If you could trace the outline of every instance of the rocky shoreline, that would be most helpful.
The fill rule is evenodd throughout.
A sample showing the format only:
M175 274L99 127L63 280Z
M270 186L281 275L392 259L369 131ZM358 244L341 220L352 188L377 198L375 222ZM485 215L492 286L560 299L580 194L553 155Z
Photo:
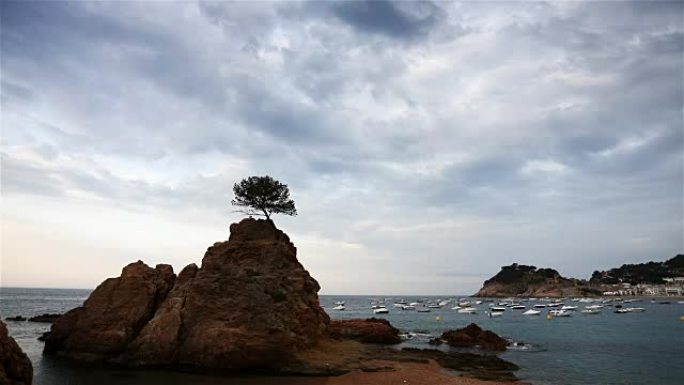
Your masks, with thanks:
M250 219L231 225L229 241L216 243L206 251L201 267L191 264L175 275L170 265L148 266L141 261L125 266L120 277L107 279L94 290L84 304L56 319L45 339L44 354L53 355L73 361L138 368L152 367L201 371L257 372L284 375L335 376L357 372L366 373L398 371L407 362L429 365L433 362L467 376L489 380L515 381L516 366L491 354L486 355L425 349L397 349L386 346L401 342L399 331L386 321L378 319L331 321L319 304L318 295L319 285L296 259L296 249L287 236L270 221ZM442 336L449 345L501 349L500 341L472 324L466 332L448 331Z

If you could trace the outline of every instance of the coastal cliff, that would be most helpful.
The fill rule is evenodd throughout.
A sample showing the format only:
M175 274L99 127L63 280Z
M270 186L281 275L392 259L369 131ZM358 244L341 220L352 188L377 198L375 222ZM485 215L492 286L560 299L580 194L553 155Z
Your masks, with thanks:
M485 281L483 286L474 296L479 297L554 297L599 295L601 291L589 286L586 282L575 279L562 277L556 270L548 268L537 268L533 266L514 264L507 266L503 266L500 272L493 277Z
M27 355L21 349L13 338L8 335L8 331L4 322L0 321L0 384L5 385L29 385L32 383L33 371L32 365Z
M316 344L326 333L329 318L319 305L317 293L319 285L296 259L296 249L287 236L270 221L250 219L231 225L230 240L212 245L207 251L199 268L194 263L186 267L176 277L170 265L158 265L152 268L139 261L125 267L120 277L108 279L98 286L82 306L67 313L55 321L45 343L45 352L83 361L118 363L133 366L159 366L180 365L228 369L258 368L275 370L287 366L296 352Z

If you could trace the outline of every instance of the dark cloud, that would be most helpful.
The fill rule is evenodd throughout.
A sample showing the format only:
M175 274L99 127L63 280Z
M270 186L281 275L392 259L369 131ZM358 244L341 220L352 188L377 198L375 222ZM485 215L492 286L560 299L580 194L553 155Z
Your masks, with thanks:
M333 13L342 20L362 33L379 34L398 39L413 39L426 36L444 18L442 9L430 2L410 2L403 3L381 0L377 1L347 1L336 3L333 7Z

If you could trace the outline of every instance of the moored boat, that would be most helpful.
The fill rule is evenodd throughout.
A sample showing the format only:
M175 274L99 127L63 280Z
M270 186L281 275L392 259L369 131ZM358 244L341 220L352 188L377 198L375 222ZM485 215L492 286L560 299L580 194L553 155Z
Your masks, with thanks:
M522 315L540 315L541 311L537 310L530 309L522 313Z

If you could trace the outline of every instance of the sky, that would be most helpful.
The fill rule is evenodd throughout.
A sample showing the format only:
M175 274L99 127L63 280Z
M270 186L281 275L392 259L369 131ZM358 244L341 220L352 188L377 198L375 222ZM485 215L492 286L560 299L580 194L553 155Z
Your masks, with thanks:
M270 175L288 185L300 215L273 218L297 246L299 259L321 285L323 294L470 294L504 265L516 263L555 268L565 276L588 278L594 270L653 260L661 261L683 252L683 2L296 2L1 2L1 164L2 232L0 286L93 288L107 277L118 276L123 265L140 259L149 264L172 263L176 272L189 263L199 263L207 247L229 237L229 225L242 219L230 205L233 184L250 175Z

